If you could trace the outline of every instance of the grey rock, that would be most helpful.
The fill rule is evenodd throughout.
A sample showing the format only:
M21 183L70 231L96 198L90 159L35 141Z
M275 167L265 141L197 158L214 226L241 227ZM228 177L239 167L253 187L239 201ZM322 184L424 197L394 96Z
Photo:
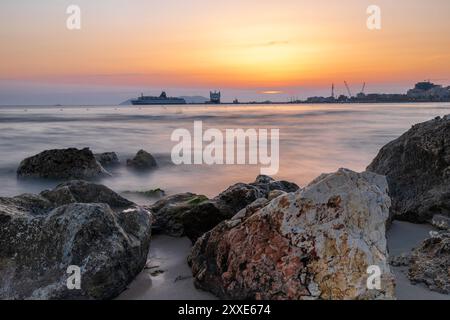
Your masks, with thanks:
M52 190L43 191L40 195L56 205L56 206L60 206L72 203L106 203L112 208L124 208L133 206L134 204L130 201L122 197L104 185L96 184L80 180L71 180L73 181L66 182L59 185Z
M95 157L98 162L104 167L111 167L120 165L120 162L118 157L116 153L114 152L104 152L106 153L95 154Z
M17 176L21 178L36 178L59 179L69 180L72 179L93 179L107 176L111 176L98 162L89 148L81 149L70 148L68 149L61 149L47 150L34 156L25 159L21 162L17 171Z
M397 139L384 146L370 165L367 170L386 176L389 184L389 193L393 202L391 213L393 218L418 223L428 222L436 213L445 216L450 216L450 117L436 118L430 121L415 125L407 132Z
M411 261L411 254L409 253L403 253L397 256L390 256L389 259L389 264L396 267L409 266L409 265Z
M54 190L44 192L40 195L24 195L12 198L0 198L0 299L110 299L121 293L134 278L145 266L150 242L152 217L149 212L120 197L105 187L81 182L73 182L59 186ZM67 285L67 270L69 266L77 266L81 268L81 290L68 290Z
M435 227L441 230L450 230L450 217L441 215L434 215L431 221L431 224Z
M269 176L263 175L259 175L255 180L255 182L253 183L260 184L268 184L275 181L274 179Z
M175 237L181 237L185 235L183 219L183 215L190 210L203 202L208 201L207 197L189 193L184 193L163 198L147 208L153 213L155 219L153 226L154 233L160 233Z
M412 283L420 283L426 285L430 290L445 294L450 294L450 233L446 232L441 232L426 240L417 248L413 250L408 276Z
M153 169L157 167L157 163L154 157L149 153L144 150L139 150L133 159L128 159L127 162L127 166L133 169L140 170L148 170Z
M134 196L152 199L158 199L166 196L166 195L165 191L159 188L154 189L142 191L126 191L122 192L123 195L128 196Z

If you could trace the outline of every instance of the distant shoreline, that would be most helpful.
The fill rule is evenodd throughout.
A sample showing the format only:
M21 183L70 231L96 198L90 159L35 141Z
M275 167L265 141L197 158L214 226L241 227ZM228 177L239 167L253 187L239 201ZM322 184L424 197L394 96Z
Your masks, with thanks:
M25 107L45 107L50 108L77 107L118 107L122 108L131 107L135 107L140 108L144 107L148 108L155 107L172 107L195 106L205 106L209 107L218 106L259 105L330 105L361 104L365 105L372 104L413 104L436 103L444 104L446 103L450 103L450 100L446 101L406 101L400 102L396 101L388 102L390 101L376 102L355 102L351 101L345 102L242 102L236 103L230 102L226 102L218 104L196 103L190 103L182 105L150 105L136 106L130 105L108 104L94 104L72 105L60 105L48 104L30 105L26 105L16 104L18 105L6 104L4 105L0 104L0 108L5 107L14 107L18 108Z

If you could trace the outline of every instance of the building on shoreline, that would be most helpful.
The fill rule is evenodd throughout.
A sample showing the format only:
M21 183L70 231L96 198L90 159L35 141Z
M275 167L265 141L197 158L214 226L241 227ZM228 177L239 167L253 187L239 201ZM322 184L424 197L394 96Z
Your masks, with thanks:
M419 100L446 100L450 99L450 87L444 87L440 85L437 85L427 81L425 82L420 82L416 84L414 89L410 89L407 93L407 95L410 99Z
M333 96L327 97L310 97L303 101L301 100L296 100L289 103L370 103L391 103L414 102L450 102L450 87L446 87L432 83L429 81L424 81L416 84L414 88L409 90L406 94L381 94L377 93L367 94L361 92L354 96L340 95L337 99Z
M220 104L221 102L221 92L219 91L213 91L215 92L210 92L210 99L209 103L212 104Z

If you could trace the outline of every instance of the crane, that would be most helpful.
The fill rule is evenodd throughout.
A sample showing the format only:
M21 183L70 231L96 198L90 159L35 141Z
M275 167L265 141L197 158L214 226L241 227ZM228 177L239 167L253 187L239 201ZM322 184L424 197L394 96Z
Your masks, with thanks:
M345 80L344 83L348 92L350 99L352 96L352 95L348 84Z
M362 88L361 92L363 95L365 90L366 84L366 82L364 82Z

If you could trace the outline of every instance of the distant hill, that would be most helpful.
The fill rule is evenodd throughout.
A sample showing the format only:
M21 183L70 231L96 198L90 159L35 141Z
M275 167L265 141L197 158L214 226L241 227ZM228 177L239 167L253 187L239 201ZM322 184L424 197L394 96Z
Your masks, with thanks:
M123 106L121 105L132 105L131 100L133 99L128 99L130 100L127 100L119 104L119 105Z

